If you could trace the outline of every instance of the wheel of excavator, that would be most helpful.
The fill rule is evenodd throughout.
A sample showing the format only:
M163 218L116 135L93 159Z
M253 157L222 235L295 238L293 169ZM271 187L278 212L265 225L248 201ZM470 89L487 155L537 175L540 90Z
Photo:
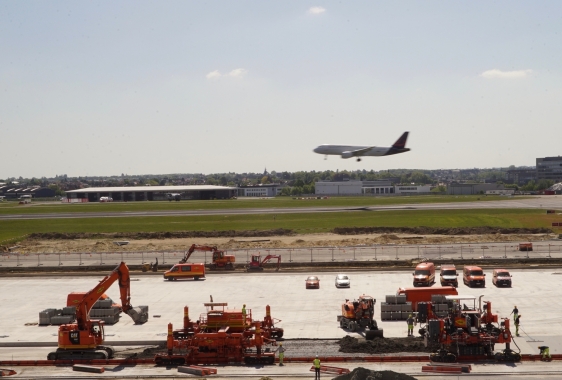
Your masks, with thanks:
M250 365L255 364L255 359L254 357L246 356L248 357L244 357L244 362L246 365Z
M342 329L345 328L345 322L344 318L341 318L340 321L340 326Z
M377 323L374 319L372 320L371 321L370 329L373 330L377 330L378 328Z
M284 331L280 330L275 333L275 338L278 339L282 338L284 333Z
M232 263L227 263L226 265L226 269L229 270L234 270L234 267ZM263 269L264 268L260 269L263 270Z
M57 356L58 357L56 352L52 352L48 354L47 359L48 360L57 360Z
M352 322L349 322L348 328L351 332L355 332L356 331L358 326L356 322L354 321L350 321Z

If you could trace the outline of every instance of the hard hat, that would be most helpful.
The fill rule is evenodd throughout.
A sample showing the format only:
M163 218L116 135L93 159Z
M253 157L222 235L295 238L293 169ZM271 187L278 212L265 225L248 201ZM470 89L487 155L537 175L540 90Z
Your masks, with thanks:
M280 346L282 346L282 343L279 343Z
M316 358L318 358L318 355L316 355Z
M409 317L412 317L412 314L410 314Z

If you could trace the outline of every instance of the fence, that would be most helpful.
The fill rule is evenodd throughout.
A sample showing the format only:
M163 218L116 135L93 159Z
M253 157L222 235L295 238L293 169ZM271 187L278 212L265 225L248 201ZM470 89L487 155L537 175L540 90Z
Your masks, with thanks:
M278 249L241 249L225 251L236 256L236 263L241 264L248 263L253 254L261 254L262 258L270 254L282 256L282 262L308 263L370 261L383 261L420 259L432 260L485 259L505 259L562 258L562 242L553 241L533 243L533 251L519 251L519 245L514 243L472 244L425 245L384 245L341 247L290 248ZM149 251L145 252L115 251L114 252L42 253L22 253L16 252L4 253L0 255L0 267L45 267L118 265L122 260L130 265L139 265L156 261L163 265L170 265L176 263L183 258L185 251ZM211 254L207 252L195 252L189 261L211 263Z

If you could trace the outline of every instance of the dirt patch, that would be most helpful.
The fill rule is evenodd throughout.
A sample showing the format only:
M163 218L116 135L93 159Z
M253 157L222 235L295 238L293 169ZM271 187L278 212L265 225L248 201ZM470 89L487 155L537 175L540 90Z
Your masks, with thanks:
M222 231L223 235L233 235L238 234L238 236L203 237L207 232L188 232L195 237L184 238L172 237L168 238L164 236L181 236L182 232L166 234L160 233L114 234L34 234L28 238L18 243L18 252L26 253L129 252L143 252L166 251L181 252L185 251L193 244L217 246L220 250L270 249L370 246L382 244L407 245L421 245L467 243L518 242L548 240L556 236L549 234L504 234L500 233L476 235L419 235L392 233L353 235L344 235L329 233L307 234L296 235L290 230L267 230L262 232L265 236L244 236L251 235L252 231ZM129 240L129 245L118 246L113 243L118 240ZM0 247L1 252L8 252L8 246Z
M429 347L425 347L422 339L420 338L409 337L405 338L376 338L372 340L359 339L351 336L347 336L338 341L340 347L339 351L346 353L386 354L389 353L402 353L406 352L417 353L429 353L433 351L433 349Z
M337 376L332 380L417 380L417 378L404 374L386 370L384 371L376 371L365 369L367 368L359 367L349 373Z
M163 232L139 232L135 233L129 232L107 233L33 233L29 235L28 239L35 240L59 240L82 239L98 239L102 238L111 239L154 239L158 240L165 239L192 238L227 237L260 237L279 236L296 235L294 231L287 229L276 229L272 230L246 230L238 231L234 230L220 231L185 231Z
M332 230L333 233L343 235L354 235L380 233L384 234L393 233L424 235L471 235L494 234L532 234L551 233L552 230L545 228L502 228L485 226L479 227L462 227L448 228L426 227L348 227L336 228ZM387 235L391 237L395 235Z

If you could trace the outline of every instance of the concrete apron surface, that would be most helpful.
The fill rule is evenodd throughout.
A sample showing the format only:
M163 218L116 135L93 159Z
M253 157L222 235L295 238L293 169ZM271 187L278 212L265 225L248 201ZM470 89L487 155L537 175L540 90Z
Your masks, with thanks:
M131 302L134 306L149 305L150 320L144 325L135 325L127 315L123 315L118 323L105 329L107 342L132 341L165 341L168 322L172 322L175 328L182 328L183 306L188 305L190 317L195 320L206 311L204 305L212 294L214 302L227 302L229 308L241 308L244 303L254 319L263 319L266 305L270 305L273 317L283 320L276 325L284 328L286 339L314 339L341 338L347 334L357 336L341 329L336 319L346 298L354 299L365 293L378 299L375 316L386 337L402 337L407 335L406 321L380 321L380 304L387 294L395 294L399 287L411 287L412 271L382 272L351 272L351 289L337 289L334 285L336 272L311 273L299 274L268 273L232 275L213 275L202 281L165 281L160 277L149 276L133 277L131 283ZM513 306L517 304L521 317L520 337L516 337L515 342L521 349L521 354L538 354L537 346L549 345L551 354L562 354L561 326L562 305L558 301L558 291L562 278L555 269L546 270L531 269L527 270L512 270L513 287L499 289L491 284L491 270L486 270L487 288L471 289L462 284L462 276L459 276L459 295L483 296L483 300L492 301L492 309L500 318L509 316ZM0 347L11 342L56 343L58 326L37 326L39 312L47 308L61 308L65 306L67 294L74 291L86 291L94 287L104 275L89 277L64 277L0 278ZM317 274L320 279L320 289L305 290L305 279L310 274ZM11 360L14 354L26 354L9 348L0 348L0 360ZM105 292L118 303L119 287L115 284ZM26 359L46 359L42 357L26 357ZM496 350L503 349L502 345L496 345Z

